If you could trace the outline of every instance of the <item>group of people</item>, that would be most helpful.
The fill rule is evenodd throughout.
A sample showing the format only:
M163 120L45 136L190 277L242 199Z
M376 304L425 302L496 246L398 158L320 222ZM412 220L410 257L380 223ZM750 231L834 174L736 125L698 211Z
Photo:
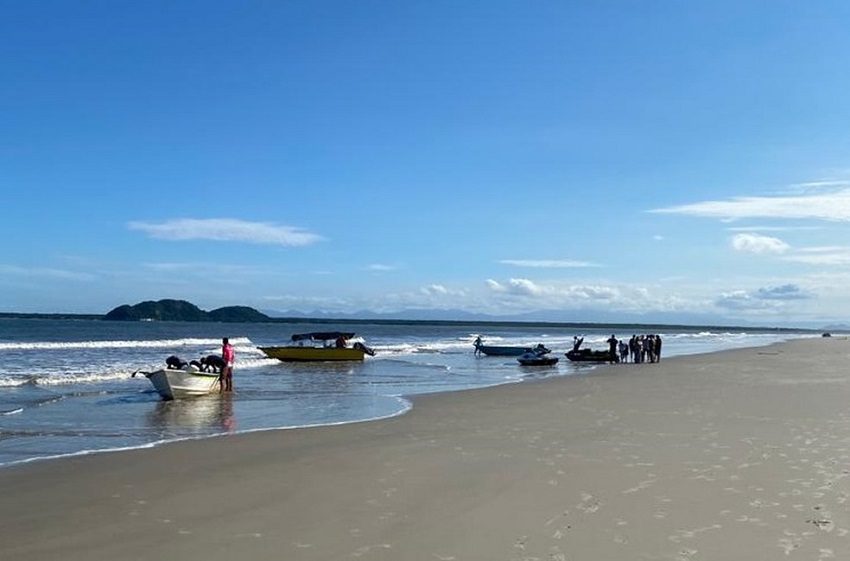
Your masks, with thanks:
M611 357L610 363L620 362L625 363L630 362L635 363L643 363L647 362L654 363L660 361L662 348L662 338L658 334L633 335L628 341L622 340L617 340L616 336L614 334L606 341L609 346L609 353Z

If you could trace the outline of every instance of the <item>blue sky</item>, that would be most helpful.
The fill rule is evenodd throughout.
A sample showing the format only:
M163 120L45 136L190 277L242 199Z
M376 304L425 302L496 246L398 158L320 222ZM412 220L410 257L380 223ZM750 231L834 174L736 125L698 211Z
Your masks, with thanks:
M843 2L332 2L3 2L0 32L0 186L5 196L0 263L0 311L103 313L120 304L163 298L186 298L205 309L244 304L265 310L342 313L442 308L501 316L543 310L562 312L561 320L715 318L720 321L792 326L845 321L850 313L850 95L850 37L846 32L850 6Z

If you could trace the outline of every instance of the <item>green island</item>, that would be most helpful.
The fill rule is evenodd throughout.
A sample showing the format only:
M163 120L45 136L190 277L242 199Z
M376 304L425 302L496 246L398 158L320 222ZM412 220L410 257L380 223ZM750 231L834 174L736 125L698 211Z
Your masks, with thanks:
M209 321L216 322L266 322L271 321L270 317L250 307L244 306L229 306L206 311L187 301L170 299L164 299L157 301L146 301L133 305L126 304L116 307L103 316L103 320L114 321L176 321L199 322Z

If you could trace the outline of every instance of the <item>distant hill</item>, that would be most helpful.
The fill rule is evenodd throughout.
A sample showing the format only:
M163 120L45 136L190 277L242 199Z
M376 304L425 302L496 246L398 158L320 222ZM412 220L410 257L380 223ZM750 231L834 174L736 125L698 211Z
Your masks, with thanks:
M221 322L265 322L270 321L270 317L253 308L245 306L230 306L216 309L207 313L209 320Z
M147 301L132 305L126 304L115 308L106 314L103 319L114 321L175 321L198 322L210 321L221 322L255 322L270 321L269 317L250 307L240 306L223 307L207 312L189 302L181 300L164 299L157 301Z

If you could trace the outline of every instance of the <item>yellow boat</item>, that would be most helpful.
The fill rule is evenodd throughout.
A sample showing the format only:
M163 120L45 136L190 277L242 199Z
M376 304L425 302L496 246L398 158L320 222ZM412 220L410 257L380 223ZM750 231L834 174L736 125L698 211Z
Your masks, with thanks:
M343 361L364 360L364 355L374 356L374 351L360 342L355 342L352 346L348 346L348 340L354 337L355 333L331 332L316 332L292 335L292 344L284 346L278 346L258 347L269 357L284 361ZM334 341L333 345L328 345L328 341ZM322 344L316 346L317 342Z

